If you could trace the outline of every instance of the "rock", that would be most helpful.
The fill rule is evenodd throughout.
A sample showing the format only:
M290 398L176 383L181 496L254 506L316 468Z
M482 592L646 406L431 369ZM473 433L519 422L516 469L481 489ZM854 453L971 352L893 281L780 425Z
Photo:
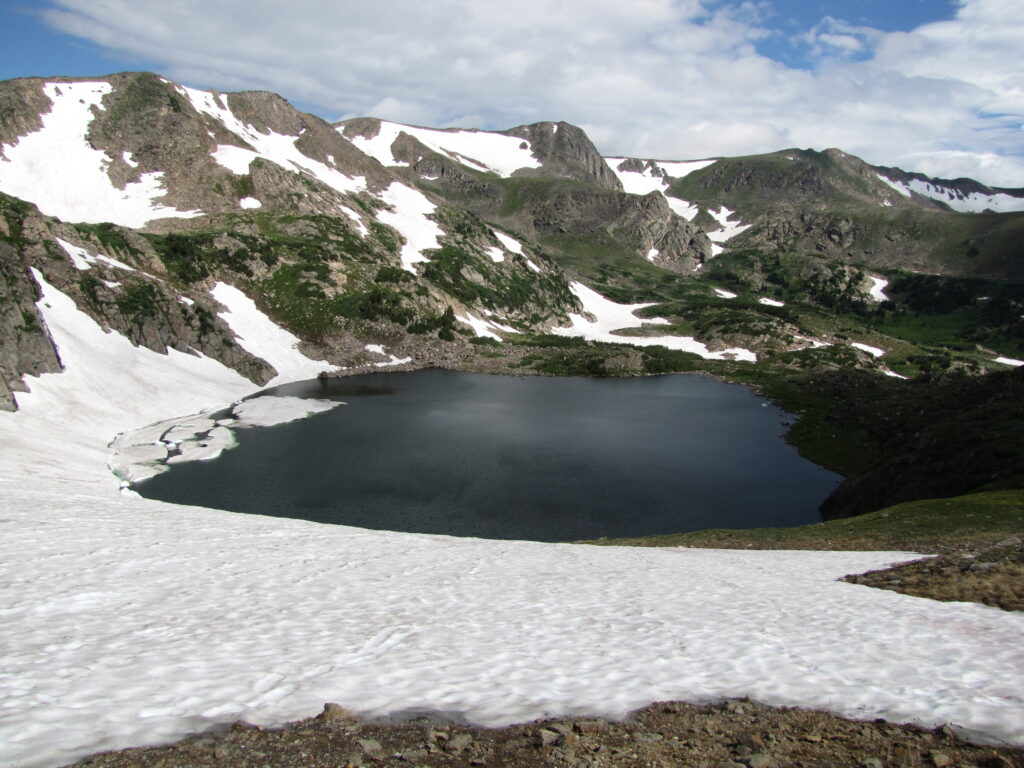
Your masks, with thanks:
M659 733L637 733L634 738L639 743L654 743L663 740L663 735Z
M538 730L536 734L538 745L542 747L553 746L560 744L563 740L563 735L555 731L548 728L543 728Z
M575 731L580 734L591 734L599 732L605 729L608 725L607 721L599 719L587 720L576 721L574 724Z
M413 749L400 753L400 759L407 762L416 762L425 759L429 754L426 749Z
M446 751L456 754L460 754L472 744L474 740L471 734L463 733L455 736L448 740L445 746Z
M763 753L759 753L740 758L740 761L749 768L772 768L774 764L770 756Z
M343 721L348 722L355 721L356 717L348 710L336 703L325 703L324 708L319 717L322 721L329 722L338 722Z
M766 742L760 733L742 733L737 738L737 743L749 748L754 752L759 752L765 750Z
M883 763L877 758L867 758L860 763L860 768L883 768Z
M383 757L383 748L379 741L372 739L356 739L365 754L373 759L379 759Z
M953 759L945 753L937 751L932 751L930 754L931 762L938 768L945 768L953 764Z
M959 743L961 740L959 735L949 724L945 724L935 731L937 734L942 736L951 742L955 743Z
M1012 536L1002 540L993 545L993 547L1004 547L1017 545L1022 543L1021 537L1017 536Z
M802 737L803 740L808 742L815 743L820 743L822 740L822 736L818 734L812 734L807 734Z
M716 768L747 768L743 763L732 761L724 761L716 764Z

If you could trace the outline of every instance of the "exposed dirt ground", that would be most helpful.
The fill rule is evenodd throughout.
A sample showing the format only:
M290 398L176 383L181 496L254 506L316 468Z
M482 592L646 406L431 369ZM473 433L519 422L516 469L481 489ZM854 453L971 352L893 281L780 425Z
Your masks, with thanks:
M549 720L497 729L474 728L423 717L397 726L361 722L337 705L327 705L320 716L271 730L240 722L224 732L203 734L167 747L136 749L100 754L75 764L79 768L172 768L176 766L216 766L224 768L341 768L345 766L427 766L436 767L481 766L656 767L766 768L799 767L922 768L931 767L1024 768L1024 750L967 744L948 726L929 731L907 725L851 721L820 712L769 707L743 700L733 700L705 706L681 703L658 703L638 712L622 723L590 719Z

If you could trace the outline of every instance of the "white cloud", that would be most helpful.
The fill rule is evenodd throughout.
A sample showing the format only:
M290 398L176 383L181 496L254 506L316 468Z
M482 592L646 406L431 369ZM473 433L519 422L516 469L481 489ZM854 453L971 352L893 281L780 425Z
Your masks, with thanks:
M473 121L475 127L500 128L540 120L566 120L585 126L604 153L680 159L770 151L790 146L822 148L835 145L870 161L952 177L968 171L990 184L1024 185L1021 126L1024 121L1024 74L1019 65L1020 40L1024 39L1024 4L1016 0L960 0L955 18L906 32L887 33L828 17L802 36L812 67L795 69L758 53L757 45L779 34L764 24L772 9L767 2L724 3L705 0L520 0L516 3L494 0L392 0L384 5L342 0L296 0L286 7L270 0L252 0L243 9L233 0L182 0L174 4L148 0L56 0L60 8L44 14L51 25L125 55L157 62L166 76L197 86L221 89L266 88L311 106L328 119L369 114L405 122L440 126Z

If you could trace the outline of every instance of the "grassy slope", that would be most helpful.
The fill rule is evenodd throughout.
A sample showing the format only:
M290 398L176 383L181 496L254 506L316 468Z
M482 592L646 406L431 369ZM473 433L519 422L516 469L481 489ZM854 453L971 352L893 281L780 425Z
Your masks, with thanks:
M733 530L717 529L678 534L625 539L602 539L587 543L607 545L819 550L898 550L924 552L938 552L961 546L984 546L1024 531L1024 490L979 493L944 499L931 499L909 502L855 517L800 527Z

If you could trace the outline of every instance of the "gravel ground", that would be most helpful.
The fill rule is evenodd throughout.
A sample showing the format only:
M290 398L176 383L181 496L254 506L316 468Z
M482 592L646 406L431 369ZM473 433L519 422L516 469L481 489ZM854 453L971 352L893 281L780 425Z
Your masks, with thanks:
M172 768L176 766L217 766L225 768L340 768L344 766L471 766L565 766L571 768L614 766L708 766L712 768L852 767L931 767L1024 768L1024 750L968 744L949 726L930 731L907 725L849 721L822 712L768 707L743 699L702 706L675 702L653 704L622 722L587 719L550 720L486 730L424 717L398 724L360 722L337 704L327 704L322 715L274 730L239 722L227 730L198 735L171 746L125 750L97 755L75 764L79 768Z

